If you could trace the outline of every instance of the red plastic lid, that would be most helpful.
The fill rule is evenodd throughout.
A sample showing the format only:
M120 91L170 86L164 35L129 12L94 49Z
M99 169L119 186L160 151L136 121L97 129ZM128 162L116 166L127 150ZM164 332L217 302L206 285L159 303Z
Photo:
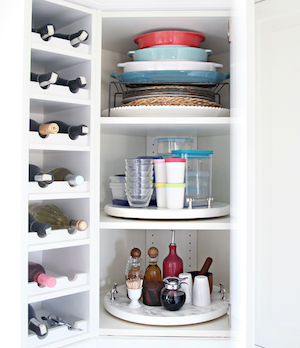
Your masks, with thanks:
M165 161L165 159L153 159L153 163L164 163Z
M165 162L186 162L186 159L180 158L169 158L165 159Z

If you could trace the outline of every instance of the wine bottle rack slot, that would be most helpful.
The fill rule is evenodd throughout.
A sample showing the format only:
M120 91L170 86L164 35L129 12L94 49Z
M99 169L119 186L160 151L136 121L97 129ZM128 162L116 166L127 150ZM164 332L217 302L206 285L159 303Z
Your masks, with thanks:
M37 232L32 232L28 233L28 252L47 250L56 249L54 248L72 247L80 245L89 244L89 229L82 231L74 231L74 233L70 234L67 229L61 229L57 230L53 230L46 236L42 238L38 236Z
M61 315L61 316L66 322L70 322L74 328L81 330L69 330L65 325L61 326L50 327L46 322L46 321L41 319L41 317L47 317L54 312L43 308L39 308L34 310L38 319L39 320L47 325L48 329L48 334L42 341L33 333L29 330L28 341L28 347L37 347L41 345L52 344L58 341L66 338L71 339L76 336L80 335L82 336L87 333L88 326L88 322L80 318L69 316L65 314ZM84 337L81 338L84 339Z
M37 132L30 132L29 135L29 142L31 147L34 148L32 147L40 148L41 145L45 147L46 146L70 146L72 152L72 147L76 148L80 146L89 146L89 140L90 140L88 135L84 136L81 136L74 140L70 139L68 135L66 134L52 134L50 135L46 138L41 138Z
M78 186L74 186L74 187L70 186L68 182L54 182L46 187L40 187L37 182L29 182L29 194L51 194L58 193L56 194L65 193L88 193L89 191L89 187L88 182L85 181L82 185Z
M81 89L76 93L71 93L68 87L64 86L56 85L52 85L47 89L42 89L37 82L31 81L30 84L30 98L32 99L49 100L67 103L74 103L75 100L77 104L86 105L90 105L90 94L88 89Z
M29 302L33 303L39 301L48 299L53 298L67 294L81 292L85 291L89 289L88 280L88 273L79 273L75 274L74 278L70 279L66 276L55 273L50 271L46 269L46 274L50 276L55 277L57 282L53 288L39 286L36 282L32 282L28 283L28 290Z
M53 37L48 41L42 40L41 36L37 33L31 32L31 48L37 50L41 50L54 53L61 54L71 57L76 57L87 60L91 59L90 51L90 47L87 43L82 43L77 47L72 47L68 41L59 38Z

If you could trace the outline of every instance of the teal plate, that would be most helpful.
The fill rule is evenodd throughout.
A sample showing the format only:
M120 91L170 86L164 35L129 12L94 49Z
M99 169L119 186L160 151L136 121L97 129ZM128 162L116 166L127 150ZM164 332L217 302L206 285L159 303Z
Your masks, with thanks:
M122 73L118 75L114 73L111 74L111 77L116 78L120 82L125 82L129 83L132 82L136 83L155 82L161 82L184 83L223 83L227 79L231 77L229 72L225 74L219 72L213 71L200 71L192 70L188 71L174 70L165 71L164 69L159 71L138 71Z

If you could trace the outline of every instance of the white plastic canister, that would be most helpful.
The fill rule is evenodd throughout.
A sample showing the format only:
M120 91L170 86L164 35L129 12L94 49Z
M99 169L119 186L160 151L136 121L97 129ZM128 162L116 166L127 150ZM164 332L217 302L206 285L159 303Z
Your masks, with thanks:
M160 183L165 183L167 182L166 177L166 170L165 159L154 159L153 161L154 165L155 177L155 182Z
M167 158L165 159L166 167L166 175L167 183L184 183L185 171L186 159L182 158Z
M169 184L171 183L167 183L165 184L166 202L166 207L169 209L182 209L184 206L184 199L185 187L186 187L185 183L175 183Z
M164 208L166 208L166 200L165 183L155 183L156 193L156 197L157 207Z

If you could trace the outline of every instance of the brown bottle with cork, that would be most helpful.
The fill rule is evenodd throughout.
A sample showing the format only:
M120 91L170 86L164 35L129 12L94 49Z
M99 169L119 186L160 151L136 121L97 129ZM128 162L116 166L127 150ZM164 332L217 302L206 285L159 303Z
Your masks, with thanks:
M158 255L159 253L157 247L151 247L148 251L148 255L150 259L148 267L146 269L144 277L143 301L144 305L155 306L161 306L160 297L160 292L163 287L163 284L161 275L161 271L157 263Z

